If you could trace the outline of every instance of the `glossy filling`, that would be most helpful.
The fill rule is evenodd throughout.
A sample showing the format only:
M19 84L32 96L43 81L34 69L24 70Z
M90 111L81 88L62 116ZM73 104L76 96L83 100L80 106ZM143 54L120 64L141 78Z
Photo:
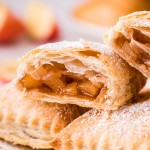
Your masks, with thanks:
M100 81L104 80L102 76L94 71L88 71L83 75L78 74L76 73L68 72L64 65L54 62L51 63L53 64L45 64L36 69L31 73L30 74L26 74L24 78L20 80L24 87L26 87L28 89L34 89L38 88L40 91L52 94L58 94L70 96L74 96L82 98L87 98L92 100L96 98L100 94L102 89L104 88L104 84Z

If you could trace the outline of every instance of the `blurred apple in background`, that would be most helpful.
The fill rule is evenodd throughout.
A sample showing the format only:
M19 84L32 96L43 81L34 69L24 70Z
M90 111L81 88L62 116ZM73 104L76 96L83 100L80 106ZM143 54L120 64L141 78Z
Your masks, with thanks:
M28 4L25 16L25 25L27 32L28 35L32 40L40 42L44 42L57 39L58 35L58 26L52 10L44 3L43 3L40 1L33 1Z
M14 15L9 9L8 7L3 4L0 4L0 43L4 43L11 42L15 40L22 34L23 34L24 30L23 24L22 24L21 20Z
M0 85L3 85L9 82L14 78L16 74L17 62L16 60L10 60L2 62L1 61L0 68Z

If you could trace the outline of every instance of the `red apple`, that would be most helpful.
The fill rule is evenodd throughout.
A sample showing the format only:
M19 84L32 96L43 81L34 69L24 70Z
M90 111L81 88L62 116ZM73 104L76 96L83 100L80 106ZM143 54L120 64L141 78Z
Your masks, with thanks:
M22 23L17 17L12 14L12 13L5 5L1 4L0 5L0 43L4 43L13 41L17 39L20 34L22 34L24 30L23 24Z
M29 4L26 11L25 20L25 24L28 36L33 40L36 41L41 42L53 40L57 38L58 36L58 26L56 22L56 20L54 16L53 12L46 4L35 1L36 2L29 3Z

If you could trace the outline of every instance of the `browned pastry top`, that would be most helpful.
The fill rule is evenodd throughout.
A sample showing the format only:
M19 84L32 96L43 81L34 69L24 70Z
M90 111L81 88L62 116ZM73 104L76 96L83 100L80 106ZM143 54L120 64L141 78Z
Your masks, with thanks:
M82 116L78 118L68 126L59 133L56 137L51 143L53 147L57 150L61 150L61 149L65 150L69 149L76 150L85 150L83 149L90 150L110 150L108 149L115 150L149 150L150 148L150 99L149 101L150 95L150 91L143 93L136 98L134 104L127 105L122 107L118 110L114 111L105 111L91 110Z

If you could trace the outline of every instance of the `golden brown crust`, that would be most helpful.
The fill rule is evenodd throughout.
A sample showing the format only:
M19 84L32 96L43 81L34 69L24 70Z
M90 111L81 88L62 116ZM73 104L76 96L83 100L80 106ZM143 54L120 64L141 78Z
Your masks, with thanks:
M83 114L83 111L78 106L68 105L62 105L54 103L49 103L41 101L36 101L30 98L31 99L26 99L21 96L23 96L23 92L19 92L15 86L14 81L13 82L7 85L0 90L0 96L1 94L0 101L0 138L13 143L15 144L19 144L33 147L34 148L51 148L49 141L56 136L55 135L61 130L65 127L76 118L82 114Z
M137 69L142 72L145 76L149 78L150 76L150 68L149 64L150 60L150 11L142 11L140 12L136 12L120 18L116 25L110 30L108 37L107 44L117 53L129 63L129 64Z
M18 69L18 74L19 78L18 83L18 87L22 89L23 87L26 91L25 92L27 98L35 98L38 92L38 98L35 99L50 102L55 102L59 103L64 104L68 103L75 104L85 107L90 107L100 109L117 109L118 107L123 105L139 92L140 89L145 85L146 79L140 72L130 66L119 56L113 52L103 45L95 43L83 41L71 42L67 42L63 42L43 45L25 55L20 61L20 65ZM63 73L64 76L66 72L66 74L70 73L73 78L74 83L68 84L64 83L60 78ZM74 87L73 93L73 95L68 95L63 93L69 85ZM46 74L44 69L43 68L50 64L52 69L48 70L52 72ZM89 97L92 95L88 94L84 95L87 90L95 94L97 96ZM50 89L44 90L45 81L47 81L46 86L50 86ZM79 96L74 94L77 93L76 89L80 90L79 92L83 94ZM59 64L60 70L57 69L56 63ZM60 75L58 74L60 71L64 72ZM53 76L60 76L53 79ZM55 93L53 92L53 88L57 92ZM48 74L51 78L47 79L44 78L48 78ZM98 86L101 88L94 88ZM43 86L41 91L41 85ZM29 84L32 82L34 84ZM50 82L54 82L53 84ZM30 87L34 85L34 87Z
M51 144L55 150L62 150L60 149L67 150L69 149L74 150L110 150L108 149L115 150L149 150L150 148L150 96L150 92L142 94L136 99L134 104L127 105L122 107L115 111L105 111L91 110L82 116L73 121L71 124L61 131L51 143Z

